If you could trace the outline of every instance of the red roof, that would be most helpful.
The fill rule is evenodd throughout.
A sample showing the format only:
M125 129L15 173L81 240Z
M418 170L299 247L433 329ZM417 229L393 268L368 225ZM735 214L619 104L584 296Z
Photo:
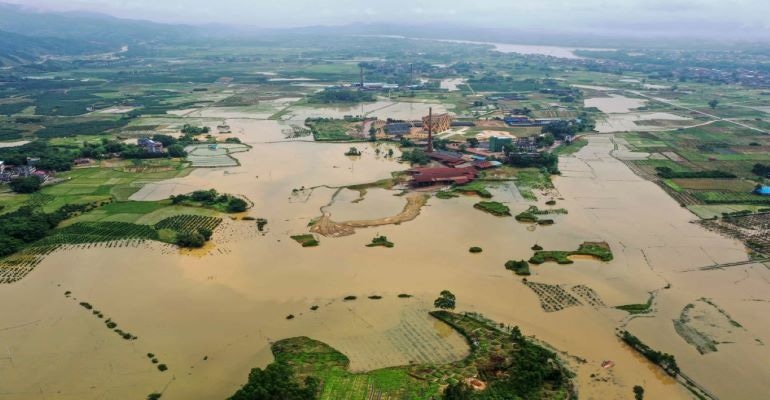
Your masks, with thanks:
M417 183L439 183L443 182L466 183L476 178L477 174L476 169L471 167L459 168L451 168L441 167L439 168L414 168L406 171L413 175L413 181Z

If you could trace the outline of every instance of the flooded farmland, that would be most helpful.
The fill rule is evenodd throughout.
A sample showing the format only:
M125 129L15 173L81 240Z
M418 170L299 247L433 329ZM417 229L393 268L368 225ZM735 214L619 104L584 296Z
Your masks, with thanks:
M596 132L605 133L637 131L652 131L670 129L695 125L692 118L682 116L668 112L639 112L635 110L646 105L648 100L623 96L615 93L611 93L606 97L585 98L585 107L595 107L606 115L598 120L595 128Z
M472 208L478 197L430 198L416 218L403 223L356 229L355 234L337 238L321 236L318 248L303 248L289 236L308 233L310 222L329 211L335 220L384 218L399 212L407 200L385 189L370 189L364 194L339 187L382 180L407 167L375 151L377 144L357 144L361 157L344 156L349 145L286 140L284 122L239 118L226 121L250 151L234 154L241 166L197 169L185 177L145 185L131 199L153 200L208 187L249 198L255 205L246 214L268 220L266 232L258 233L252 221L229 221L214 234L214 245L200 253L181 253L174 247L152 244L129 247L96 246L57 251L46 258L27 278L0 291L0 340L9 356L0 359L0 398L63 399L137 398L162 389L164 399L224 399L244 383L251 367L263 367L271 361L270 342L299 335L321 340L347 354L356 372L415 362L441 363L461 359L469 350L462 337L426 315L437 293L446 288L457 294L459 311L474 311L522 330L562 352L576 371L582 399L626 398L634 385L643 384L649 398L688 399L685 389L622 343L614 334L621 325L655 348L676 355L682 369L717 395L740 393L755 398L769 391L768 349L760 343L770 342L770 326L755 316L767 311L767 303L752 301L768 289L768 269L755 263L723 270L697 270L710 264L748 260L743 245L691 223L693 216L652 183L643 180L610 155L617 145L609 135L590 136L588 145L573 156L563 158L553 193L538 198L540 208L552 197L569 213L554 216L555 226L537 226L487 214ZM678 334L673 321L681 317L685 305L706 297L745 329L733 334L720 327L718 337L730 342L705 356ZM503 266L507 260L529 258L533 243L553 250L574 250L584 241L607 241L616 257L610 262L579 258L571 265L545 264L533 267L527 286ZM524 200L511 181L491 189L494 198L519 213L534 203ZM635 319L610 306L643 302L654 292L656 314ZM139 339L126 342L78 304L86 301ZM396 244L393 248L365 248L379 234ZM153 354L170 369L160 374L146 354ZM470 246L483 247L483 254L469 254ZM608 370L600 365L608 359L616 365ZM397 298L400 293L415 295L408 299ZM408 108L404 115L421 114Z

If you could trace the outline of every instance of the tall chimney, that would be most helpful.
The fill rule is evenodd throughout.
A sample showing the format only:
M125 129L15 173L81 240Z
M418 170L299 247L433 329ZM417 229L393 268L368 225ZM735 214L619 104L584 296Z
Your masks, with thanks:
M432 107L429 108L428 129L428 139L427 152L429 153L433 152L433 143L432 132L433 128L432 113Z
M360 88L363 89L364 87L364 69L362 65L360 65Z

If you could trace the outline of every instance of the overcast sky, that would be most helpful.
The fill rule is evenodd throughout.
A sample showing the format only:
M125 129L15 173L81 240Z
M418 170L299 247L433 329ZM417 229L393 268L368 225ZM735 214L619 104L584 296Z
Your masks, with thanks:
M474 0L199 0L0 0L6 2L60 10L82 10L102 12L118 16L166 22L207 23L226 23L267 27L286 27L316 25L338 25L364 21L373 22L397 22L417 24L421 21L448 22L472 26L507 28L611 31L616 29L629 31L640 30L710 30L714 32L737 30L756 33L765 37L770 31L770 1L766 0Z

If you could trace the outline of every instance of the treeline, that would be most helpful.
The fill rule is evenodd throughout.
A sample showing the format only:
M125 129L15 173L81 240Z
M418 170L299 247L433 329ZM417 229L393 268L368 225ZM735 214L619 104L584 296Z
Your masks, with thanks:
M369 92L357 90L341 89L327 88L308 97L308 101L311 103L323 103L327 104L334 103L347 103L370 102L375 101L375 96Z
M557 139L562 140L567 136L573 136L578 133L593 130L595 126L595 123L592 118L585 113L581 113L579 117L575 119L567 121L568 120L562 120L551 122L541 128L541 133L550 133Z
M91 210L97 207L96 202L86 204L68 204L51 213L45 213L28 205L16 211L0 215L0 257L9 255L18 251L26 244L34 242L46 236L63 221L74 216Z
M167 152L151 153L139 146L134 144L128 144L115 140L104 138L98 143L84 142L79 154L79 157L99 159L108 158L115 154L126 159L143 159L173 157L185 157L187 154L182 146L177 139L167 135L156 134L152 136L152 140L159 142L166 148Z
M630 346L642 354L646 358L663 369L667 373L675 378L680 372L680 370L673 355L654 350L644 343L639 339L627 331L623 331L621 335L621 339Z
M69 148L52 146L46 142L42 141L35 141L18 147L4 148L0 148L0 160L4 160L6 165L27 165L27 157L40 159L36 164L37 169L52 171L66 171L71 169L74 159L78 157L78 152L74 149Z
M669 167L656 167L657 175L665 179L685 179L706 178L729 179L736 178L737 176L729 172L718 170L694 171L675 171Z

